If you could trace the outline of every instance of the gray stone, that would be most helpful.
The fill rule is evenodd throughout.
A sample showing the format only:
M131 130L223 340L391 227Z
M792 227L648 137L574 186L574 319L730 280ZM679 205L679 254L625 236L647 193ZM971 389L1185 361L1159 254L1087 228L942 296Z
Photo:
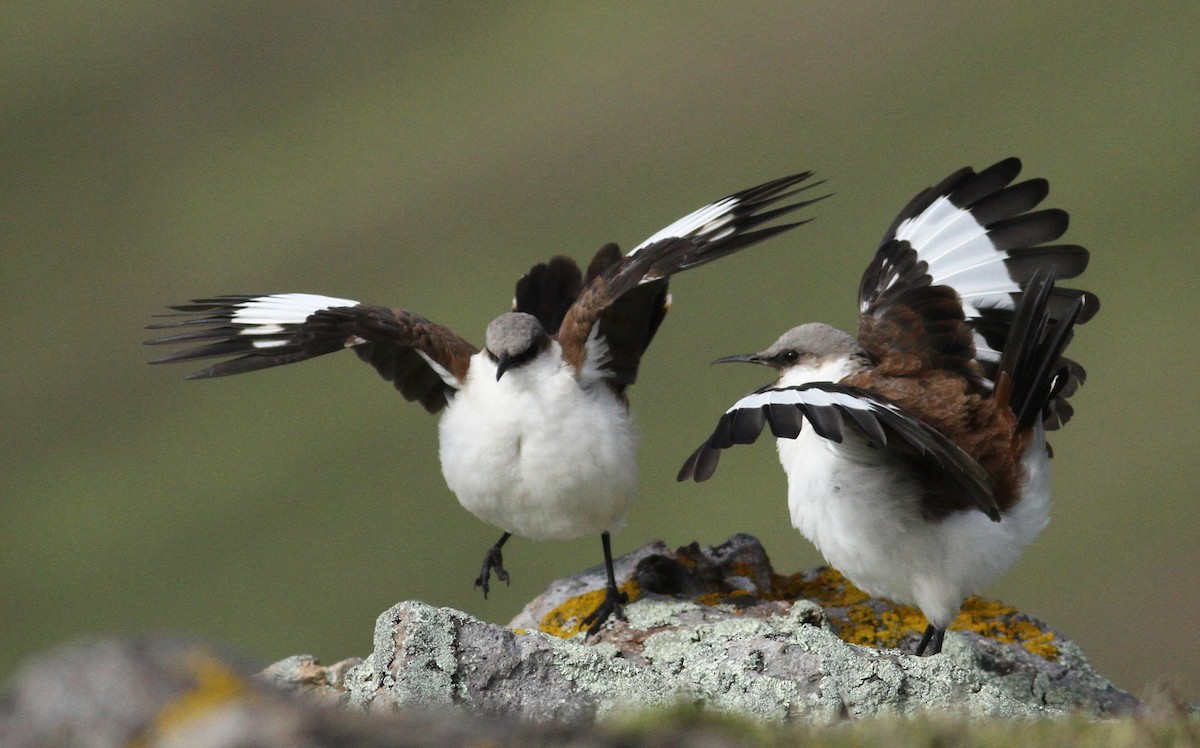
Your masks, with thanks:
M563 724L586 724L617 708L636 708L669 704L670 681L657 673L620 658L612 645L589 647L537 632L520 633L480 621L460 611L404 601L385 612L377 620L374 652L346 676L350 704L372 711L381 707L427 707L466 706L475 711L540 722L551 721Z
M757 540L741 534L711 549L693 544L674 550L655 542L617 561L618 576L632 601L626 607L627 621L613 621L589 641L578 630L578 621L600 601L605 577L597 567L554 583L507 627L485 623L458 611L415 602L400 603L378 617L372 654L324 667L310 656L289 657L254 675L256 669L218 645L181 637L89 640L52 651L27 662L0 698L0 745L158 746L439 745L464 743L634 745L617 714L656 711L646 744L693 744L704 734L710 745L741 745L747 722L713 739L713 726L729 714L760 724L819 722L884 714L909 715L929 711L1024 720L1067 713L1095 716L1142 714L1145 707L1095 673L1078 647L1043 623L990 600L968 600L940 655L920 659L910 654L924 621L918 612L864 595L830 569L777 575ZM686 710L662 711L680 703Z
M157 748L284 748L352 745L361 748L462 745L624 745L616 738L593 731L590 735L555 724L534 724L437 709L413 709L371 716L333 704L324 689L337 690L338 674L353 664L347 661L324 669L309 656L288 658L257 678L246 661L218 645L184 636L84 640L36 656L24 664L0 696L0 745L10 748L153 746Z
M374 653L347 675L351 702L364 708L451 705L524 719L580 724L625 711L680 702L763 721L818 720L932 710L979 716L1026 718L1081 711L1099 716L1132 713L1140 704L1095 673L1076 645L1039 622L996 603L980 601L967 604L962 633L950 632L942 655L920 659L910 654L921 629L901 626L919 613L867 597L829 569L784 577L775 573L757 539L739 534L723 545L701 550L696 544L673 551L655 542L617 561L617 574L633 601L626 606L627 621L612 623L589 642L577 631L579 621L599 600L605 580L598 567L555 582L515 618L510 629L485 623L460 612L406 601L378 618ZM823 604L794 597L798 589L818 596ZM862 646L854 641L886 642L895 639L891 647ZM1004 641L982 635L977 630L992 631Z

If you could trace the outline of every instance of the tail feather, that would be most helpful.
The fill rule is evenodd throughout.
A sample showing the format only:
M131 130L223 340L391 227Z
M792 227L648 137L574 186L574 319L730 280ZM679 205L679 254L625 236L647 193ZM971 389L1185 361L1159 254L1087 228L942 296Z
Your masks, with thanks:
M1073 336L1073 330L1087 304L1085 296L1074 297L1065 309L1053 309L1055 272L1053 268L1042 268L1035 273L1023 290L1018 308L1014 311L998 367L998 381L1004 384L997 387L996 397L1012 409L1017 421L1017 432L1025 431L1040 420L1053 428L1070 417L1071 409L1065 401L1078 387L1084 377L1083 368L1062 356Z

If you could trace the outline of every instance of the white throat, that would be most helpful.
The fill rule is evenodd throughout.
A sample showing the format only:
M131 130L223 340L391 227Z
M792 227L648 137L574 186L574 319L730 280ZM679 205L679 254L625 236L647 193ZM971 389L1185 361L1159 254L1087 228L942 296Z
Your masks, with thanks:
M788 387L797 386L813 382L838 382L852 372L855 367L852 359L847 356L826 359L811 366L805 365L794 366L784 370L779 379L777 387Z

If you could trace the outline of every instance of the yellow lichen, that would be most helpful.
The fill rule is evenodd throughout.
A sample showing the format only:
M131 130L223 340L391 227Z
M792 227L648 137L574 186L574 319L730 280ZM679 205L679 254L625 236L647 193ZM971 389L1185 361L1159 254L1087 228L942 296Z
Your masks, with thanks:
M698 595L694 599L698 604L709 606L715 606L726 602L727 596L721 592L711 592Z
M1057 659L1060 650L1054 643L1056 638L1053 632L1043 630L1035 623L1027 618L1021 617L1015 609L996 601L973 597L966 601L960 614L951 628L960 631L971 631L1002 642L1019 644L1032 653L1050 660Z
M813 600L823 608L835 633L846 642L878 648L896 648L913 635L924 631L928 621L917 608L869 596L833 568L825 567L812 572L803 572L785 576L772 573L770 590L758 590L757 595L739 591L718 590L701 593L692 598L696 603L708 606L725 604L751 605L758 600L795 601L801 599ZM950 628L955 631L970 631L1001 642L1020 645L1032 653L1051 660L1059 656L1055 635L1013 609L999 602L973 597L968 599ZM579 623L603 601L605 592L600 588L569 599L545 615L539 624L540 631L567 639L581 631ZM758 569L751 562L737 562L731 568L734 575L754 578ZM638 584L632 580L621 586L631 602L642 594ZM676 560L690 567L695 563L681 553Z
M772 595L791 600L803 598L813 600L825 608L835 632L846 642L881 648L895 648L912 633L923 631L927 623L922 613L914 607L871 598L831 568L824 568L811 575L803 573L773 577ZM973 597L966 600L961 612L950 628L956 631L971 631L1001 642L1018 644L1032 653L1047 659L1056 659L1059 653L1054 633L1042 630L1035 622L1019 615L1016 610L999 602Z
M246 698L252 694L251 686L244 679L223 662L206 652L198 650L190 653L183 659L182 668L193 680L190 688L179 695L160 710L147 730L143 740L135 740L130 744L134 746L155 743L163 736L195 720L228 703Z
M606 590L602 588L587 592L567 600L544 615L537 626L542 632L563 638L569 638L584 630L581 626L581 621L594 611L604 601ZM641 589L632 578L618 588L628 597L628 602L632 602L641 596Z

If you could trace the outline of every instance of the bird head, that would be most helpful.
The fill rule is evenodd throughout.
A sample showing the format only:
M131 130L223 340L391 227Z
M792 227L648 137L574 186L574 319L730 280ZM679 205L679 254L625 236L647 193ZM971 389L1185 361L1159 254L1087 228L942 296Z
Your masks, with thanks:
M488 326L485 339L486 353L496 363L497 371L495 379L499 380L506 371L522 366L535 358L548 348L550 339L540 323L533 315L515 312L502 315L493 320Z

